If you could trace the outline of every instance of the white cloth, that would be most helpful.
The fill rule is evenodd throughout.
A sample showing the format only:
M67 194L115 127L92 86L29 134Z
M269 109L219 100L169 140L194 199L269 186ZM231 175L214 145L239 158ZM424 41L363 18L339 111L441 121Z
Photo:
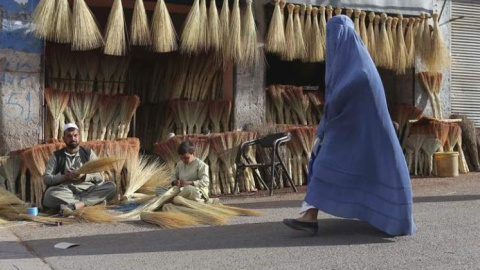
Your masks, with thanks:
M300 212L300 216L301 215L305 214L306 211L310 209L315 209L315 207L311 205L310 206L307 202L303 201L302 204Z

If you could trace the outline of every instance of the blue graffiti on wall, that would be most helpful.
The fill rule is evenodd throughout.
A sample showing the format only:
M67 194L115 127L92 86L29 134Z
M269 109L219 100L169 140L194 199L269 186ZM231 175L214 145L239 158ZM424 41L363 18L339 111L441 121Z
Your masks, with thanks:
M3 15L2 25L0 32L0 49L12 49L24 52L42 54L44 44L42 40L35 38L32 32L31 15L38 4L39 0L8 0L6 1L0 1L0 11Z

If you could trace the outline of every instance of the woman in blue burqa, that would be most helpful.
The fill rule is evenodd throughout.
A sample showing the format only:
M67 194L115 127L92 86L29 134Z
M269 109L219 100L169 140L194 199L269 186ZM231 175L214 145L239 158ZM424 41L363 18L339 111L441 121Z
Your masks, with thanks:
M376 68L366 48L354 30L353 22L347 16L336 16L327 23L326 76L325 107L323 117L317 132L318 137L310 160L307 193L302 206L300 219L285 219L283 223L294 229L301 230L314 234L318 231L317 215L319 210L338 217L359 219L390 235L411 235L416 229L412 214L412 190L407 166L388 111L383 85Z

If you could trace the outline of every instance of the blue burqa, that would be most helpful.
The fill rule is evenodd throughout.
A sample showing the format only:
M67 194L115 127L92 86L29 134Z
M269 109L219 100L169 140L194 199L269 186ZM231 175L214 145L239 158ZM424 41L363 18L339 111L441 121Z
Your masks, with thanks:
M412 214L412 193L408 169L388 111L384 89L378 72L367 50L354 30L352 21L347 16L336 16L328 22L327 29L325 112L317 132L321 145L316 156L311 159L307 194L305 200L309 204L320 210L335 216L360 219L391 235L412 235L416 229Z

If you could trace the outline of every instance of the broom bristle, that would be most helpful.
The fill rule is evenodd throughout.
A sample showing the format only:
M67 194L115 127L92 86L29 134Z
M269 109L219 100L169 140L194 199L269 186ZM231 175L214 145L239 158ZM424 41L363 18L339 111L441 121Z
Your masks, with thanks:
M311 42L312 34L311 36L312 26L312 18L311 20L312 7L311 5L307 5L305 23L303 29L304 33L303 33L305 48L305 55L303 59L302 60L306 62L309 62L311 58L310 55L310 48L312 41Z
M131 38L130 42L132 45L145 46L151 45L151 35L150 30L148 24L148 19L144 5L143 0L136 0L133 13L131 27Z
M270 23L265 46L266 51L272 53L281 54L285 51L286 47L285 31L282 13L281 14L280 2L279 0L275 0L275 6L273 14ZM223 8L222 11L223 13Z
M242 56L242 62L244 66L248 67L252 67L254 68L258 66L259 62L259 56L260 52L257 45L257 31L253 14L252 8L252 4L253 0L247 0L247 4L246 11L243 18L242 38L242 42L244 46L244 52Z
M195 218L189 215L183 213L177 212L149 212L145 211L140 214L141 220L149 223L154 224L164 229L179 229L195 225L199 222Z
M73 27L72 48L74 50L89 50L93 49L98 48L104 45L104 41L102 35L94 18L92 13L86 4L84 0L74 0L73 9L73 18L72 23Z
M233 216L225 212L217 211L213 209L206 204L197 202L192 200L189 200L185 198L180 196L176 196L173 200L173 204L189 208L201 213L202 215L206 215L210 217L208 218L213 221L219 225L223 225L227 222L229 217Z
M222 59L227 59L228 38L229 38L230 17L229 2L228 0L224 0L222 6L220 17L220 43L219 43L221 50L221 54L220 56L224 58ZM222 61L225 63L226 61L227 60Z
M360 25L360 20L361 10L357 9L356 9L354 13L355 18L354 23L354 28L356 32L359 36L361 36ZM350 10L348 11L346 12L348 12L352 11Z
M202 51L207 52L209 48L208 47L208 20L207 13L206 0L200 0L199 9L199 19L200 23L198 36L199 40L199 42L198 51Z
M331 19L333 16L333 7L330 5L326 7L327 17L327 21Z
M302 25L300 17L300 6L295 6L294 13L294 33L296 44L295 43L296 55L295 59L304 59L306 54L306 49L304 41Z
M293 4L289 4L287 8L288 10L288 17L285 31L286 49L283 51L282 58L283 59L287 61L291 61L295 59L297 50L296 49L295 31L294 27L293 14L295 6Z
M221 208L226 209L232 211L236 213L236 215L243 216L262 216L263 214L258 211L250 209L243 208L230 206L229 205L219 204L212 204L211 207L217 208Z
M376 59L376 46L375 33L375 29L374 24L375 26L375 19L376 17L374 12L370 12L369 15L369 24L367 32L368 40L368 47L367 47L371 57L375 63L377 62Z
M366 48L368 49L369 45L368 35L366 23L366 19L367 15L365 11L361 11L360 18L360 35L363 42Z
M55 11L55 1L49 0L42 0L37 6L32 16L32 21L34 25L34 35L40 38L49 39L53 36L55 29L54 20L51 19L54 17Z
M208 37L208 48L212 50L217 53L220 49L221 47L221 43L220 22L218 12L216 5L216 1L215 0L211 0L208 12L208 29L207 33Z
M89 174L102 172L112 170L116 164L125 160L125 158L119 157L105 157L101 158L97 158L97 159L86 162L83 166L75 171L78 174Z
M211 213L202 209L195 209L183 206L176 205L172 204L167 204L163 206L162 210L168 213L181 213L189 216L194 219L199 223L207 225L217 226L226 225L228 221L228 218Z
M228 42L227 52L227 56L228 56L226 60L230 60L236 63L241 62L243 55L242 45L241 26L242 26L241 19L239 3L239 0L234 0L233 8L231 13L229 33Z
M415 18L410 18L406 35L405 40L406 45L407 49L407 59L406 68L411 68L414 66L415 62L415 46L414 25L416 21Z
M335 10L335 16L341 15L342 13L342 8L340 7L336 7Z
M443 38L439 26L439 16L436 12L432 15L434 23L432 38L432 44L430 53L428 54L428 58L427 62L429 67L427 68L431 71L441 71L449 67L450 63L450 55Z
M141 213L145 211L154 211L160 208L165 204L172 200L176 196L180 193L180 189L177 187L172 187L163 194L159 196L155 196L154 198L131 211L117 216L117 220L133 220L139 218Z
M403 17L400 13L398 16L399 21L398 22L398 27L396 41L396 49L394 55L395 55L396 63L395 65L396 73L401 75L406 73L407 61L408 56L407 55L407 49L405 44L403 28Z
M200 27L202 27L201 23L200 12L199 0L195 0L191 7L190 11L186 19L185 23L181 37L181 44L180 48L181 52L188 54L192 54L194 52L199 50L200 42L199 35L200 31Z
M73 212L71 216L75 217L78 221L82 222L103 223L109 223L118 221L118 217L110 213L106 207L106 206L101 205L97 205L95 206L87 206Z
M314 7L312 10L312 14L313 14L312 18L313 24L312 22L311 38L310 53L310 57L311 57L310 61L313 62L322 62L324 59L324 53L322 43L322 36L320 28L318 21L318 8Z
M393 62L392 61L392 54L391 47L389 43L388 36L386 29L386 25L387 15L384 13L382 13L381 18L381 23L379 37L378 42L377 40L376 48L378 52L377 57L378 64L380 67L387 68L387 69L391 67Z
M127 46L126 42L126 37L125 20L123 11L122 0L115 0L108 18L105 35L105 44L104 53L108 55L122 56L126 54L126 50Z
M425 15L425 18L423 22L423 25L422 40L420 49L421 51L422 60L426 66L427 70L429 67L429 62L430 58L429 56L431 53L432 41L432 37L430 28L428 15Z
M71 43L72 39L72 28L71 19L72 15L68 0L57 0L56 2L55 15L53 29L54 41L58 43Z

